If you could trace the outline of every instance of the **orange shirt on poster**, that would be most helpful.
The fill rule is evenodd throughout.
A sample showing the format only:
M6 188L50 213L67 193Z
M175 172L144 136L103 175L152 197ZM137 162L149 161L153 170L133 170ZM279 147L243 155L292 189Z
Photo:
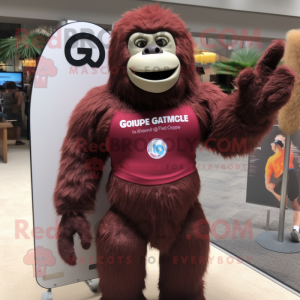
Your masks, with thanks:
M283 173L284 157L285 150L283 150L281 151L276 153L268 159L265 169L265 174L271 176L274 172L274 177L277 178ZM289 165L289 169L292 168L294 168L293 161L294 155L292 152L290 155Z

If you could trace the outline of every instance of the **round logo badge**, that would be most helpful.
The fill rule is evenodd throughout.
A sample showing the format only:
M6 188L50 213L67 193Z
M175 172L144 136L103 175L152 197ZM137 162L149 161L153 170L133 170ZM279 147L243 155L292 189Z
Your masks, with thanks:
M150 141L147 147L147 151L150 157L151 157L154 159L159 159L163 157L164 157L167 152L167 144L161 139L160 139L157 138Z

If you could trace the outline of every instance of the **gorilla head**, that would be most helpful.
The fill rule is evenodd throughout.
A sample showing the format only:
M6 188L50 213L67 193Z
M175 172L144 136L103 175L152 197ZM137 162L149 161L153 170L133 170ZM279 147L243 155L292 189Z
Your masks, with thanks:
M168 9L164 9L158 5L150 5L125 13L119 21L115 23L111 36L109 52L109 60L110 76L108 85L111 92L117 96L123 102L136 109L158 109L176 106L183 102L187 98L192 95L198 81L195 69L194 54L193 49L194 43L191 35L186 28L182 20Z

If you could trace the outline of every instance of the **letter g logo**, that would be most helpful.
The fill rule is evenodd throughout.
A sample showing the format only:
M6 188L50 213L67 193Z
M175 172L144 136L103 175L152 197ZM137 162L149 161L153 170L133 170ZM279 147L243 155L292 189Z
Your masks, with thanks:
M67 42L65 46L65 56L67 60L71 65L76 66L82 66L86 64L90 65L90 67L94 67L99 68L102 64L105 58L105 52L104 47L100 40L95 36L91 34L87 33L80 33L73 35ZM82 39L86 39L91 41L95 43L99 50L99 57L97 61L94 61L91 59L92 55L92 49L90 48L77 48L78 54L85 54L85 57L79 60L76 60L72 57L71 52L72 45L76 42Z

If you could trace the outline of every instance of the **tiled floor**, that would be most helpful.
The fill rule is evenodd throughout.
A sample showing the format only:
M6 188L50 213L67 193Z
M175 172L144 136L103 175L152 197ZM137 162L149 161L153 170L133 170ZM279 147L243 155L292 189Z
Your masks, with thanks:
M45 290L36 283L31 266L24 264L23 258L28 249L33 248L33 239L15 238L15 219L21 219L26 220L32 229L32 217L30 171L29 147L27 142L26 146L14 146L11 141L8 147L8 164L0 163L0 199L1 203L0 216L0 276L1 280L0 289L0 298L4 300L17 299L41 299L41 295ZM212 246L210 254L210 262L206 278L206 300L251 300L255 299L286 300L298 299L297 296L246 266L230 258L225 254ZM95 295L90 291L84 282L61 287L53 289L53 300L67 299L69 300L100 299L100 294ZM159 271L157 264L147 264L147 277L145 294L148 300L153 300L158 298L157 282ZM148 256L154 256L157 262L158 252L154 249L149 249Z

